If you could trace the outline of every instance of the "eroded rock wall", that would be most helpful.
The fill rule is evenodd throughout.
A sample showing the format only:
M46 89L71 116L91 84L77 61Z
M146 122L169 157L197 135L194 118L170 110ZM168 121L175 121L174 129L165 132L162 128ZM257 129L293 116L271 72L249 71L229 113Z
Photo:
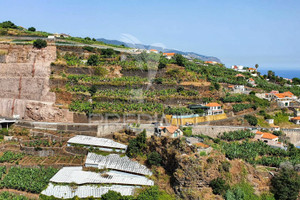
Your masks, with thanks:
M0 116L8 117L12 117L15 115L19 115L21 119L40 121L73 121L73 117L71 113L66 110L60 109L54 106L56 98L55 93L50 92L49 81L51 72L50 68L50 64L56 60L56 46L51 46L41 49L34 48L30 45L1 44L0 49L2 53L0 61Z

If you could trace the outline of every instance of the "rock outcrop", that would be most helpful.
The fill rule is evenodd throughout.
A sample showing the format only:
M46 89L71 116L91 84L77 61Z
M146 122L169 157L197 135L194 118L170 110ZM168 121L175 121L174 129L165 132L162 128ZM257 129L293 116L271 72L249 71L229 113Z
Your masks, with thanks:
M50 92L49 82L51 73L50 64L56 60L56 46L52 45L42 49L37 49L30 45L0 44L0 51L1 52L0 59L0 116L7 117L12 117L18 115L21 119L41 121L61 121L65 122L69 121L73 121L73 114L65 110L54 107L54 105L56 98L55 93Z

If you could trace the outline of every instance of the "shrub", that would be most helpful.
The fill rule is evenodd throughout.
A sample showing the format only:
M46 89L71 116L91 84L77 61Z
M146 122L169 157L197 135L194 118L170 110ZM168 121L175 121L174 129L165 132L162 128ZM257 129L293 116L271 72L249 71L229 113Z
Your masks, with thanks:
M100 57L97 55L90 55L87 61L87 65L92 66L96 66L100 64Z
M37 30L33 27L30 27L29 26L28 31L35 32Z
M184 135L188 137L192 136L192 127L183 127L182 130Z
M300 176L293 170L288 169L286 168L282 168L279 173L274 176L271 180L271 186L272 186L271 190L274 194L275 199L280 200L297 200L300 189Z
M147 155L147 161L150 166L153 165L160 166L161 160L162 160L160 154L155 151Z
M38 39L34 41L33 44L34 47L39 49L47 47L47 42L46 41L41 39Z
M137 200L158 200L160 194L158 186L152 186L148 188L143 191L138 195Z
M225 172L229 172L230 170L231 164L227 161L225 161L221 163L221 170L222 168Z
M122 199L122 195L118 192L113 191L109 190L108 192L101 196L101 200L120 200Z
M185 58L180 54L175 54L174 59L175 57L176 64L180 66L184 66Z
M106 68L102 67L96 67L94 72L95 74L95 75L103 77L104 76L108 74L108 70Z
M146 146L146 132L145 130L139 134L136 138L130 140L127 148L126 155L129 157L135 157L142 154L142 152Z
M97 87L94 85L92 85L89 89L90 95L93 96L94 96L94 95L97 91Z
M247 121L250 125L255 126L257 125L258 121L256 117L252 115L245 115L244 117L245 121L246 119Z
M209 184L209 186L213 189L213 193L219 195L224 195L229 188L229 186L223 179L218 177L218 178L212 180Z

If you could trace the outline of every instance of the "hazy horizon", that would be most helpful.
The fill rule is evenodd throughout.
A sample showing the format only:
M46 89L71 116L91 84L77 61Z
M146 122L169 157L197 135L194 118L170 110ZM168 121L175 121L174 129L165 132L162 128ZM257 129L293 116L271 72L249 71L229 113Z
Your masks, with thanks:
M2 10L0 14L0 21L10 20L16 24L27 28L33 26L40 30L51 32L66 33L74 36L113 39L118 40L134 38L142 44L159 44L170 49L177 49L183 51L192 51L204 55L217 57L228 67L235 64L247 66L254 66L257 62L262 70L295 70L300 68L300 40L299 36L300 30L300 2L295 0L278 0L270 1L266 0L244 1L233 0L225 1L218 0L212 1L203 0L199 1L160 1L156 0L148 1L129 0L125 2L121 0L103 1L92 0L85 2L77 0L71 1L38 1L30 0L25 2L20 0L5 1L1 0Z

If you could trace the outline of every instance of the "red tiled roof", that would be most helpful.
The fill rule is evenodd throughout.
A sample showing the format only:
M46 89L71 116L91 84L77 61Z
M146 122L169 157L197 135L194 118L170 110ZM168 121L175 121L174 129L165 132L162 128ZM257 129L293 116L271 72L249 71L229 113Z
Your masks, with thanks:
M164 56L174 56L176 54L174 53L163 53Z
M249 78L250 81L254 81L254 79L253 78Z
M300 116L298 116L293 118L291 119L293 120L300 120Z
M150 49L150 51L153 51L157 52L159 50L154 49Z
M209 103L204 106L212 107L216 107L221 106L220 104L216 103Z
M169 126L167 127L159 127L162 129L167 129L169 133L170 132L172 135L176 130L180 129L178 127L174 126Z
M249 70L256 70L256 68L249 68Z
M294 96L294 94L289 91L288 92L273 94L279 98L290 97Z
M273 140L272 139L278 138L278 136L276 136L270 133L258 131L257 130L256 134L261 135L262 135L261 138L269 139Z

